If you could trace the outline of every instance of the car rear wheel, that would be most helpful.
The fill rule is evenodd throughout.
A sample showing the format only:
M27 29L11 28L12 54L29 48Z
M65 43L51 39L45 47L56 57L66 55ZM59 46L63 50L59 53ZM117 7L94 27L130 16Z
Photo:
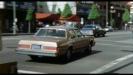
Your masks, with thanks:
M33 55L29 55L32 60L38 60L40 58L37 56Z
M72 53L69 49L62 58L61 56L62 61L65 62L69 62L71 60L72 56Z
M72 54L73 53L69 50L68 50L65 56L67 62L71 60Z

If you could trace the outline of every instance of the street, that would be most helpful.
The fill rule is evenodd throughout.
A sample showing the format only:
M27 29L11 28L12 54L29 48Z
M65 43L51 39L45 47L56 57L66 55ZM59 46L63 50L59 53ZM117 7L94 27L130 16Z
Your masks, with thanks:
M15 49L17 48L17 44L19 40L23 39L27 39L32 37L32 35L28 35L10 36L4 36L2 37L3 43L3 50L0 54L0 59L5 60L16 60L18 63L18 71L22 73L22 72L41 73L47 74L58 73L74 74L77 73L81 74L98 73L123 73L133 73L132 68L133 70L133 54L132 56L133 48L133 39L130 31L119 31L117 32L107 32L107 33L105 37L101 37L95 38L96 42L96 44L93 48L93 50L92 54L88 55L80 54L75 54L70 62L66 63L62 62L61 63L58 59L46 57L42 60L38 61L34 61L29 58L28 56L24 55L19 55L15 53Z

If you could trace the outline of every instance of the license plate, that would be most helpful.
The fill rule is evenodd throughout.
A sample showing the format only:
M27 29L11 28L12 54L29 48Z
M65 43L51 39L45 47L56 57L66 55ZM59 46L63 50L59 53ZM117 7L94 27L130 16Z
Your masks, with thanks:
M32 44L32 49L41 49L41 45Z

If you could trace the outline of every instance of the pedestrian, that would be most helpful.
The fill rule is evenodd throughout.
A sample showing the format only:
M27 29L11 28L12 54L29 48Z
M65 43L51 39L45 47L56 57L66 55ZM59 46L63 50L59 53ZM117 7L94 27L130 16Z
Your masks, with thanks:
M125 24L125 32L127 29L127 24Z

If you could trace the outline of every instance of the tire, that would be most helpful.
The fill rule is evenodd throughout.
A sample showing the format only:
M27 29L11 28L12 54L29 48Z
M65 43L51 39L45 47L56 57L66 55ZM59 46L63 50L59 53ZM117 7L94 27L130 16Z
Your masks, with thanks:
M85 54L91 54L92 52L92 47L93 46L89 45L85 52L87 53Z
M101 35L104 37L105 37L105 34Z
M67 62L71 61L72 55L72 53L69 49L65 54L62 59L64 61L62 62Z
M94 34L94 37L98 37L98 34Z
M39 60L39 57L34 55L29 55L32 60Z

